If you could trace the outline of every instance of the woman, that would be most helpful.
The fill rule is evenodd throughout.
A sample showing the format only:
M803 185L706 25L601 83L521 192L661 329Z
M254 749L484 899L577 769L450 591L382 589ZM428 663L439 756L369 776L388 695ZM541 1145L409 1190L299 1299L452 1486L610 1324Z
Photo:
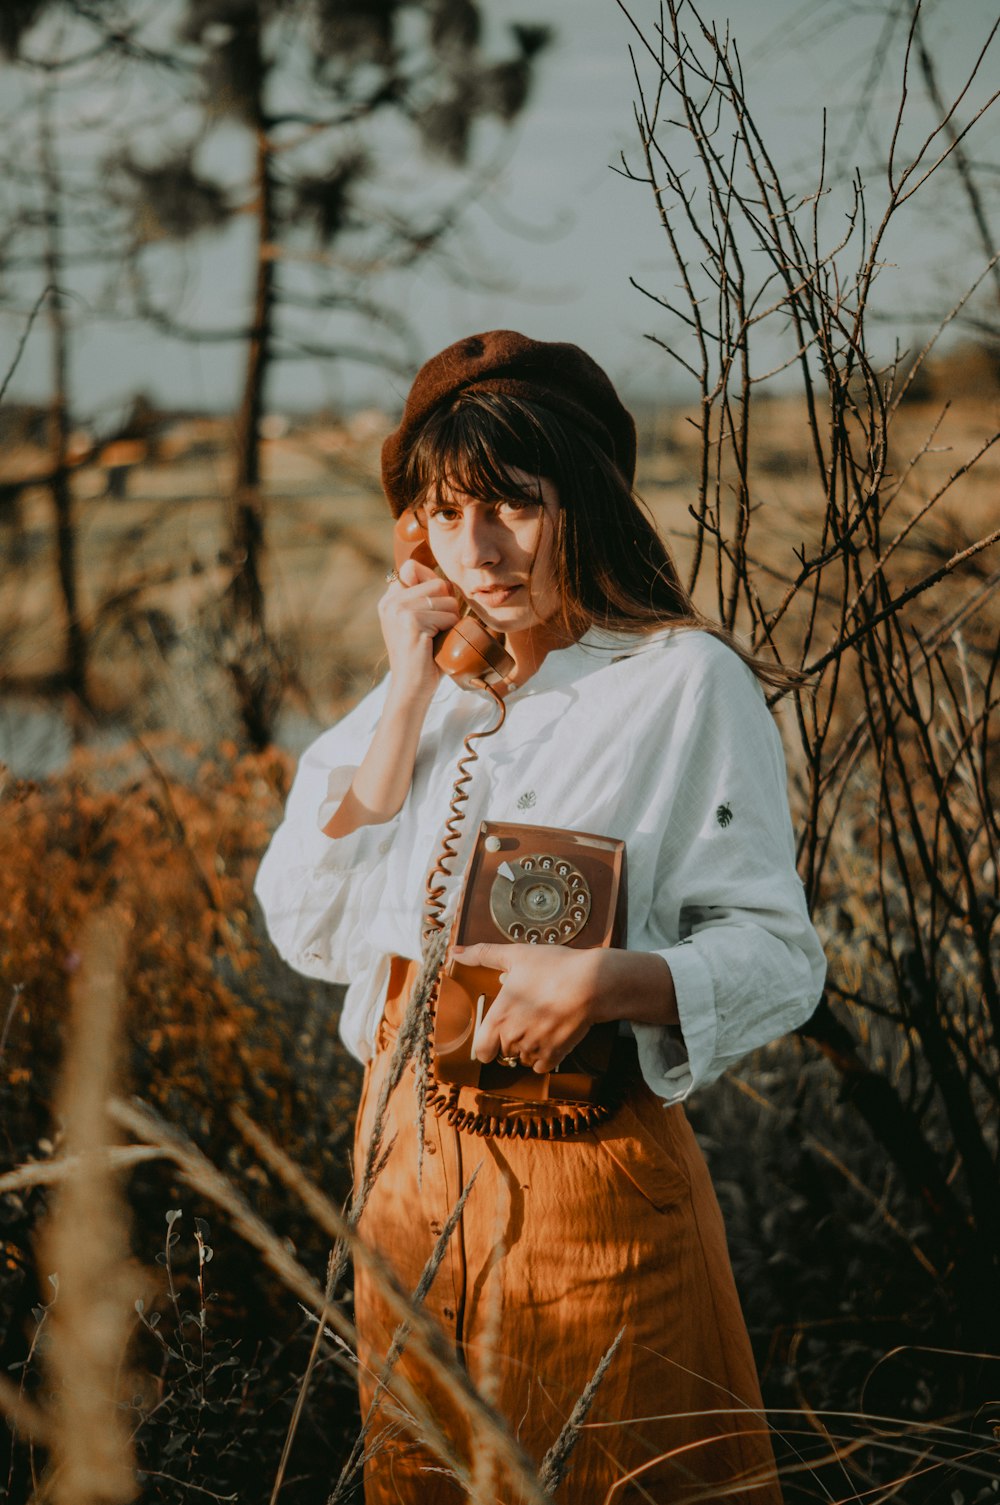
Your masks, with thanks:
M390 1097L383 1143L396 1139L366 1205L360 1229L413 1291L472 1170L477 1178L424 1301L475 1378L484 1382L530 1457L540 1462L619 1329L625 1333L599 1387L558 1498L591 1505L604 1500L780 1500L750 1349L731 1275L720 1214L681 1100L742 1056L808 1018L821 992L826 966L796 875L782 749L760 682L788 683L696 615L661 541L632 497L635 427L605 374L579 348L497 330L453 344L418 372L399 427L383 447L383 483L396 518L415 510L437 568L411 558L392 576L379 608L390 674L356 709L304 754L282 824L263 862L257 887L275 945L303 973L350 983L340 1023L345 1043L367 1066L356 1141L356 1165L363 1165L375 1109L428 929L425 878L440 849L464 739L497 721L496 705L443 675L433 660L433 639L457 622L466 601L513 659L494 697L505 713L502 729L479 743L451 857L436 864L439 923L450 918L481 820L520 822L623 839L628 863L627 942L584 950L497 940L468 947L458 960L497 972L500 988L474 1036L475 1057L554 1071L595 1023L615 1021L608 1104L541 1138L502 1122L523 1106L481 1100L472 1087L434 1088L418 1173L418 1074L405 1073ZM366 1469L366 1502L462 1500L435 1457L376 1396L382 1433ZM364 1407L396 1323L362 1268L355 1279ZM459 1458L475 1458L468 1423L405 1354L397 1369L429 1401Z

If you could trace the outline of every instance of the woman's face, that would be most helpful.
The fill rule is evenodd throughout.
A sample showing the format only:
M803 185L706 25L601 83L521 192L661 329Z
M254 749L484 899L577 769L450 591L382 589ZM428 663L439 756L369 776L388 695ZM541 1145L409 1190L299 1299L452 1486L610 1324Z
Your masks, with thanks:
M470 498L444 485L439 499L425 503L423 509L430 547L439 566L489 628L506 633L526 631L552 619L560 606L555 556L556 522L559 510L558 494L553 482L511 469L512 480L537 492L538 500L526 502L513 491L510 500L484 502Z

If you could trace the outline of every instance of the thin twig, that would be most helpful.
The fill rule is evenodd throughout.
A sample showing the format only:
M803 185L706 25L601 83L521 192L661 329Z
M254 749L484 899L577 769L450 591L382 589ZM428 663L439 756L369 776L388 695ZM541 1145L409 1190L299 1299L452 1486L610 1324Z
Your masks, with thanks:
M12 362L5 375L3 381L0 385L0 403L2 403L11 380L19 364L36 318L47 300L50 294L58 296L58 289L50 283L45 286L39 294L30 312L16 348Z

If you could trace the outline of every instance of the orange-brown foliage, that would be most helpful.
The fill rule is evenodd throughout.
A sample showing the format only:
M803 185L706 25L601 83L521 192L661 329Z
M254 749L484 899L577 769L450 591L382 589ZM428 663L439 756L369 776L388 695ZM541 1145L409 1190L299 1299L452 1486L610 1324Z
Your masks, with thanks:
M70 980L78 963L77 940L85 915L115 899L131 920L126 959L127 1029L134 1086L156 1105L175 1115L179 1097L199 1106L206 1123L213 1109L234 1100L254 1108L269 1102L268 1124L293 1148L297 1141L287 1062L288 1024L279 1020L256 972L258 953L250 895L253 873L287 792L291 760L278 750L243 757L229 744L215 761L194 764L191 753L167 747L157 755L188 767L168 774L151 758L136 769L134 748L114 760L78 756L67 775L44 786L20 785L8 790L0 830L0 997L18 999L3 1067L8 1086L32 1078L31 1096L40 1107L59 1054Z

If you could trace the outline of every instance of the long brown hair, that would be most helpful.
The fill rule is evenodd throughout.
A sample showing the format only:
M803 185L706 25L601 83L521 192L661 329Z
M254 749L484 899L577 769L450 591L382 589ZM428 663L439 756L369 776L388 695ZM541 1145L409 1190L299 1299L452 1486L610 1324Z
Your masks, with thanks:
M701 630L727 643L763 682L785 690L802 682L797 672L752 655L728 630L700 614L683 586L664 541L614 463L584 429L538 403L481 388L471 388L432 414L410 449L405 484L413 506L438 495L444 485L475 500L493 502L517 496L528 502L538 500L537 485L513 481L512 469L553 482L560 498L555 555L562 624L571 640L590 627L640 634L669 628Z

